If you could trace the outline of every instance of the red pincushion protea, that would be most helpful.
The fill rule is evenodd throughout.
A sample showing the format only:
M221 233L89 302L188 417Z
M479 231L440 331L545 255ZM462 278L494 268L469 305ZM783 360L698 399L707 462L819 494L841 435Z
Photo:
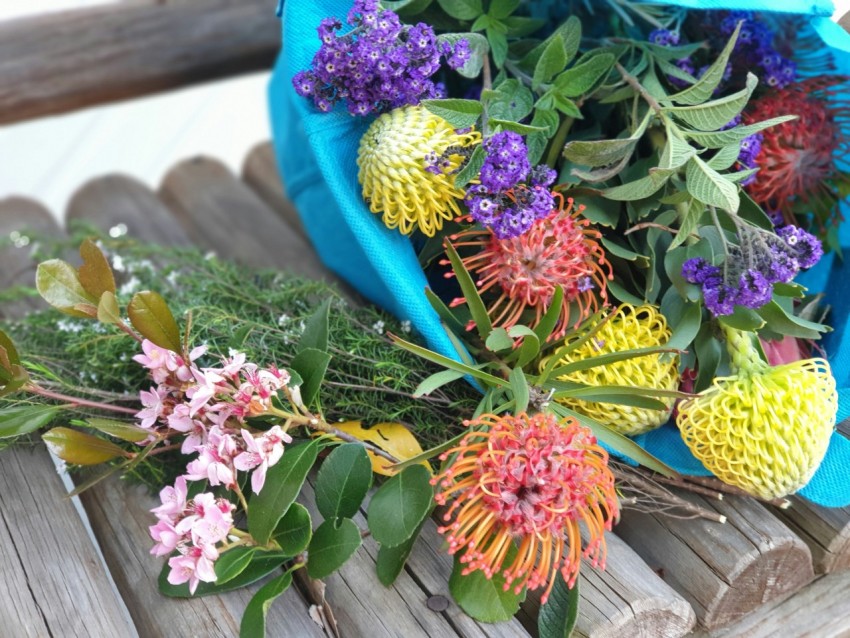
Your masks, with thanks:
M526 233L513 238L499 239L488 230L473 229L450 237L456 247L474 247L479 251L464 258L463 264L477 280L476 285L482 294L494 288L498 294L490 304L488 310L494 325L509 328L519 322L527 309L535 312L529 324L536 327L548 308L559 285L564 291L562 311L550 338L557 339L564 335L570 325L571 309L576 308L573 326L577 326L607 301L606 281L612 277L611 268L599 243L600 233L589 227L590 221L579 217L584 206L574 207L572 198L565 200L560 194L554 193L558 207L547 217L537 220ZM459 305L466 300L458 297L451 305Z
M850 103L837 97L842 91L837 88L850 79L842 76L822 76L792 84L783 89L772 91L752 102L744 116L744 123L749 124L788 114L795 114L799 118L764 130L760 153L755 158L759 171L747 190L756 202L768 209L780 211L787 223L794 223L793 204L799 200L821 208L827 213L819 216L823 219L838 208L834 205L838 196L833 180L840 174L835 164L836 158L846 157L850 151L850 145L842 130L850 117Z
M448 540L450 554L461 553L464 575L480 569L488 579L499 572L505 577L504 591L513 587L517 595L525 586L532 590L546 585L541 601L545 603L559 571L571 588L578 576L582 555L591 559L593 565L604 569L606 547L604 535L619 514L613 475L607 465L608 457L589 430L571 418L560 420L549 412L529 416L523 413L516 416L485 415L464 424L474 428L459 444L442 455L440 460L455 457L448 469L431 480L437 488L436 502L441 505L453 501L443 517L449 524L438 529ZM588 539L583 552L579 525L583 521ZM515 542L518 549L508 565L508 555Z

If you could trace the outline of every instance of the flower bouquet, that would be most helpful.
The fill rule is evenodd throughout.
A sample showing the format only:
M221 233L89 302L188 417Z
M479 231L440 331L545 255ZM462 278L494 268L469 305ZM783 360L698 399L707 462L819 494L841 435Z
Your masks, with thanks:
M847 46L826 23L796 15L684 9L677 3L490 0L324 0L284 6L284 52L271 90L280 164L316 248L331 267L389 312L350 306L327 285L243 270L191 252L162 251L111 238L81 241L81 266L50 258L38 267L36 288L57 312L33 315L0 331L0 439L9 444L72 414L77 417L43 433L44 441L75 470L101 464L158 489L162 503L151 512L152 554L165 559L159 587L166 596L206 596L269 578L245 610L241 635L263 635L267 607L297 579L320 580L342 567L369 533L378 544L377 577L386 586L398 577L426 519L435 514L455 565L448 588L466 613L489 622L511 618L527 595L540 598L539 635L569 636L578 604L576 581L583 558L604 569L606 536L625 506L721 519L665 487L751 496L786 507L793 493L830 507L850 504L850 445L833 430L843 411L842 333L847 317L840 294L841 202L847 193L845 59L818 42ZM81 490L106 475L99 472L80 481ZM368 530L353 520L365 510ZM835 327L825 352L820 342Z

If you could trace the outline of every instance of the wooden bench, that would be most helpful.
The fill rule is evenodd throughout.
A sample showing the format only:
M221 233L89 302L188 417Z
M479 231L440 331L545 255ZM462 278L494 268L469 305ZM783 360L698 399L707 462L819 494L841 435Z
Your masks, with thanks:
M837 636L850 634L850 618L839 612L850 587L849 557L850 509L825 510L796 499L791 510L776 513L750 499L730 498L724 502L700 503L727 516L727 525L627 512L611 539L608 571L583 570L581 613L577 630L579 636L684 636L700 621L699 636ZM4 636L234 636L250 593L244 591L190 601L163 598L155 588L161 563L149 556L152 495L114 479L83 493L78 510L42 446L0 452L0 541L0 564L4 571L0 612ZM246 159L242 176L236 176L214 158L194 158L176 165L164 178L157 193L128 176L108 175L81 186L65 210L67 220L85 219L107 230L123 224L132 237L165 244L194 245L248 265L278 267L312 277L331 278L312 251L277 175L270 144L257 146ZM368 541L355 558L328 580L325 595L343 636L527 636L534 633L535 600L528 601L514 621L498 625L481 625L463 614L447 595L451 564L433 522L429 522L403 574L391 589L380 586L374 574L375 549ZM161 29L196 28L198 20L219 24L222 15L229 15L229 28L215 34L245 47L248 41L230 32L276 23L266 0L181 0L164 4L145 2L62 15L0 25L0 84L16 76L22 94L37 93L51 64L29 82L3 32L25 42L24 32L46 33L60 24L71 25L59 34L67 48L51 44L68 57L84 25L133 23L138 32L159 39ZM27 229L62 234L49 212L32 200L16 198L0 201L0 236L17 239L0 250L0 288L32 283L33 267ZM268 625L272 636L317 636L331 633L313 620L309 608L319 602L316 591L303 587L291 589L271 609ZM68 97L62 109L172 86L179 81L161 79L173 71L165 61L145 89L123 88L79 100ZM0 307L0 314L10 319L39 305L29 302ZM0 88L0 122L21 117L9 107ZM200 62L182 71L188 81L204 76L206 67ZM52 109L33 97L29 116ZM168 47L174 33L146 45ZM253 61L230 70L256 68ZM132 51L134 44L122 42L122 50ZM263 53L267 64L274 50Z

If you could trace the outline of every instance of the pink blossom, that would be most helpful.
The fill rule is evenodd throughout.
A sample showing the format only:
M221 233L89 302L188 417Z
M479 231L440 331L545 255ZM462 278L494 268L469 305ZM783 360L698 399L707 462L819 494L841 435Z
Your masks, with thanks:
M194 373L197 369L191 363L207 352L207 346L203 345L201 346L197 346L189 352L190 364L186 364L182 357L177 357L177 361L178 365L175 371L175 376L181 381L185 383L191 381L194 377Z
M236 377L245 365L246 357L245 353L230 349L228 358L223 358L224 366L220 369L220 373L224 376L233 378Z
M235 484L235 479L232 467L232 460L238 449L236 442L231 435L224 432L218 426L214 426L208 431L206 444L195 449L199 452L198 458L187 465L187 478L191 480L208 480L214 486L222 484L229 487Z
M143 354L135 355L132 359L151 371L151 376L156 384L160 384L165 382L173 371L177 370L177 356L174 352L160 347L145 339L142 343Z
M184 534L180 533L170 521L161 518L155 526L149 526L149 531L151 536L156 542L150 553L156 556L164 556L173 552L178 546L182 542L186 539Z
M168 391L160 386L158 387L151 387L150 391L140 391L140 401L145 408L134 415L141 420L140 426L144 428L151 428L161 416L162 417L165 411L164 399L168 397Z
M195 521L191 529L191 534L193 542L199 546L213 546L227 537L233 525L232 513L229 506L226 512L219 507L205 508L203 517Z
M236 470L246 471L254 470L251 479L253 493L259 493L264 485L268 468L276 464L283 455L283 442L289 443L293 439L278 426L275 426L258 437L254 437L248 430L242 429L241 434L245 443L245 451L235 457L233 463Z
M785 335L782 339L774 341L764 339L760 339L761 343L770 365L775 366L791 363L808 358L811 356L808 350L804 344L800 339Z
M213 565L213 561L206 557L200 548L190 548L188 554L172 557L168 563L171 570L168 576L168 582L173 585L178 585L188 582L190 594L194 594L200 581L207 582L215 582L216 576Z
M174 519L183 513L187 505L187 496L188 490L185 476L181 476L176 479L174 486L167 486L162 489L159 494L162 505L151 510L159 519Z

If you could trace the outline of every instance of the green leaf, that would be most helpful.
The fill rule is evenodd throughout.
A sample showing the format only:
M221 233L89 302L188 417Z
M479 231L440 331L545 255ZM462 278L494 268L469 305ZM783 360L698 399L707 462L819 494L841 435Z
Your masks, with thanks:
M291 367L302 377L301 392L302 401L306 407L313 405L318 396L326 372L332 356L325 352L311 348L307 348L299 352L292 360Z
M440 7L450 16L459 20L473 20L484 13L481 0L437 0Z
M770 219L764 211L744 190L740 194L741 202L737 215L741 218L760 228L767 230L772 231L774 226Z
M515 79L509 79L501 84L497 90L482 95L482 99L486 99L488 104L488 115L498 120L518 122L528 116L532 111L534 104L534 97L530 90Z
M236 547L226 551L221 554L214 564L216 576L216 583L223 584L231 580L243 572L248 566L253 558L257 548L253 547Z
M455 381L464 377L465 373L455 370L444 370L433 374L425 379L418 385L413 394L414 398L430 395L431 392L451 382Z
M515 413L523 413L527 411L529 402L529 396L530 392L527 380L521 368L519 367L512 369L509 376L510 385L515 403Z
M455 186L462 189L473 179L477 177L486 159L486 153L484 152L483 145L477 145L472 154L459 172L455 175Z
M255 593L247 605L243 614L240 626L240 638L264 638L266 633L266 618L270 605L290 587L293 579L291 571L288 571L267 583Z
M312 534L312 527L311 518L308 510L298 502L294 502L289 507L275 529L273 539L280 547L281 551L289 556L296 556L302 552L308 547Z
M135 443L140 443L149 437L151 432L134 424L126 422L102 418L89 418L85 421L85 425L110 436L125 441Z
M698 372L694 388L694 392L701 392L710 386L714 378L721 361L722 355L722 346L713 335L710 323L704 323L694 341L694 348L698 363L697 368Z
M308 549L308 556L307 571L311 578L318 579L325 578L342 566L362 544L360 529L350 518L342 518L337 527L332 520L325 520L314 533Z
M737 161L740 154L741 147L741 143L733 143L719 149L706 163L713 169L718 171L730 169Z
M646 302L646 300L628 291L621 283L616 280L610 280L607 285L608 291L612 293L615 298L621 302L636 305L640 305Z
M509 130L522 135L528 135L534 133L543 133L547 130L545 127L541 127L523 124L516 122L494 118L490 118L489 121L490 125L494 128L499 127L504 130Z
M670 324L672 327L672 333L671 337L665 346L672 349L685 349L691 344L699 331L702 321L702 310L700 305L696 303L684 303L684 308L680 320L674 324Z
M491 17L498 19L504 19L510 16L520 5L520 0L492 0L488 12Z
M96 312L96 304L97 300L87 293L79 281L77 272L70 264L58 259L51 259L39 264L36 273L36 287L39 293L48 304L67 315L87 318L93 316L92 312L88 312L78 309L89 305Z
M385 482L374 495L368 507L368 524L373 536L377 542L390 547L398 546L411 538L431 508L433 497L433 488L430 483L430 472L422 465L413 465L406 468Z
M719 317L720 323L732 328L749 332L758 330L765 325L765 321L759 315L755 310L741 306L735 306L734 311L732 314Z
M3 360L4 368L10 369L12 365L16 365L20 364L20 359L19 354L12 340L4 331L0 330L0 348L2 348L5 354Z
M540 341L536 332L526 326L520 325L510 327L509 334L513 339L522 338L522 344L505 360L509 361L516 360L516 367L523 368L535 358L540 353Z
M723 79L730 56L734 49L743 23L739 22L729 40L720 54L698 80L691 86L669 97L670 100L678 104L689 105L697 105L705 102L711 98Z
M11 438L31 433L49 424L61 409L59 406L47 405L18 405L3 409L0 413L0 439Z
M118 303L114 293L107 291L101 295L97 308L97 318L101 323L108 324L119 324L122 320Z
M318 450L318 440L288 446L281 460L269 469L263 489L251 497L248 512L248 530L259 545L267 545L272 533L299 493L309 471L317 458Z
M490 385L501 387L505 385L505 380L471 366L459 362L402 339L392 334L391 338L395 344L419 356L451 370L454 370L478 379Z
M664 169L678 169L685 165L690 159L696 155L696 150L686 142L679 137L678 131L674 130L672 126L666 125L667 141L661 156L659 166Z
M578 164L594 167L609 165L631 156L637 144L645 132L651 119L651 113L647 113L647 115L635 131L630 137L621 139L590 141L572 141L566 144L563 151L563 157Z
M725 130L713 132L687 131L683 131L684 134L695 142L707 148L719 148L742 141L744 138L776 125L797 119L797 115L787 115L744 126L740 126Z
M616 352L601 354L576 361L555 368L550 374L556 377L566 376L577 372L601 366L606 366L620 361L629 360L646 356L652 356L669 352L672 348L668 346L663 347L657 347L637 348Z
M476 570L465 576L461 575L466 565L461 563L457 554L449 582L449 588L452 595L458 604L468 615L477 620L490 623L503 622L511 619L518 610L521 602L525 596L524 590L519 594L515 594L513 587L509 587L508 591L504 591L505 580L502 574L498 571L489 580L481 570Z
M771 301L757 310L758 314L767 322L767 327L780 334L805 339L820 339L822 333L828 332L830 327L798 317L788 312L775 301Z
M371 462L362 444L352 442L343 444L335 448L323 463L319 471L315 487L315 494L317 507L324 518L328 520L338 520L342 518L351 518L356 514L372 483L372 469Z
M554 290L552 299L545 313L533 331L536 335L539 342L543 343L547 341L551 335L557 323L562 311L564 298L564 293L563 289L560 285L556 285Z
M511 16L503 19L503 23L508 27L508 36L517 38L521 38L536 32L546 24L546 20L525 17L521 16Z
M427 516L422 522L414 535L402 544L392 547L380 545L376 560L376 571L379 581L387 587L391 586L395 581L403 569L408 558L418 537L422 527L427 519Z
M584 62L580 62L573 67L560 74L554 81L554 85L561 94L567 97L579 97L590 91L593 87L609 73L615 61L615 57L609 53L595 55Z
M696 155L688 162L686 170L687 190L694 198L707 205L736 213L740 205L740 201L738 193L738 187L709 166Z
M668 253L686 242L689 238L697 233L700 219L706 208L705 204L698 199L690 198L690 201L684 209L684 215L680 217L680 221L679 228L668 249ZM676 274L677 278L681 278L681 263L679 270Z
M644 199L651 196L661 189L669 178L659 179L650 175L640 179L607 189L601 192L603 197L617 201L634 201Z
M538 61L547 47L549 42L556 37L561 37L564 44L565 56L568 64L574 58L577 52L581 41L582 29L580 20L572 14L568 19L555 30L546 40L536 47L523 58L521 62L522 66L529 69L534 69Z
M327 352L328 346L329 314L331 302L331 298L326 298L306 321L303 332L299 341L296 351L300 352L306 349L314 349L323 352Z
M538 618L538 630L539 638L569 638L577 621L580 601L578 578L571 589L563 578L557 577L547 602L540 607Z
M732 121L744 108L758 83L757 77L750 72L747 77L746 88L738 92L722 98L694 106L678 107L667 107L663 110L686 124L701 131L715 131Z
M159 347L178 353L182 351L182 345L179 328L172 314L165 301L158 293L151 291L143 291L135 294L128 305L128 313L131 323L141 335Z
M554 393L553 399L570 398L577 398L586 401L602 403L611 403L661 411L667 411L667 406L658 400L639 394L641 392L651 392L659 395L671 393L670 392L651 388L624 386L585 386L558 391ZM553 386L557 384L550 382Z
M505 33L491 26L486 29L486 34L494 62L497 68L501 68L506 60L508 51L508 43Z
M606 251L616 256L629 261L637 261L642 264L646 265L648 262L648 258L644 255L637 253L606 237L601 240L601 242Z
M424 292L427 300L445 325L448 330L457 334L465 334L465 327L438 295L435 294L430 288L426 288Z
M446 251L470 312L477 331L482 340L486 340L492 329L492 324L484 304L479 294L478 289L453 245L447 239L446 244Z
M474 125L482 114L483 108L482 103L476 100L453 99L430 99L422 101L422 105L432 113L442 118L451 124L454 128L466 128Z
M114 294L116 290L114 277L110 266L106 258L99 248L89 239L85 239L80 246L80 254L83 262L78 271L78 278L81 285L91 298L97 300L106 292Z
M126 456L127 454L122 448L108 441L98 437L65 427L56 427L45 433L42 437L50 450L57 456L68 463L79 465L95 465L106 462L118 457Z
M547 83L557 74L563 70L567 63L563 37L556 33L548 42L535 67L532 82L532 89L536 91L542 83Z
M290 558L278 552L269 552L257 551L254 558L246 569L237 576L223 584L200 582L193 597L189 592L188 582L181 585L172 585L166 580L171 570L166 561L158 578L158 589L164 596L179 598L199 597L217 594L240 589L261 579L281 567L284 562Z
M489 52L489 45L486 37L478 33L449 33L436 36L438 44L442 42L449 42L453 47L458 41L467 40L470 51L470 57L463 66L456 70L457 73L466 78L475 78L479 76L483 67L484 61Z
M499 327L494 329L487 338L485 342L485 345L487 349L493 352L498 352L504 350L512 349L514 343L507 331L503 328Z

